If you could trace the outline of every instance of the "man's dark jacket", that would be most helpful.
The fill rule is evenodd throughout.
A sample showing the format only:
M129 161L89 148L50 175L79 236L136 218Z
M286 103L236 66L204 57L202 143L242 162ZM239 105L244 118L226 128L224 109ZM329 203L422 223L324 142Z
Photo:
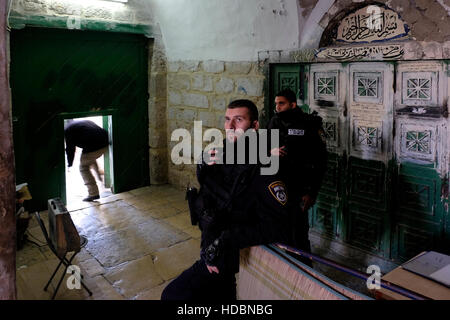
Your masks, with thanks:
M269 123L268 129L279 129L280 135L280 146L286 146L287 156L280 157L280 176L286 181L289 193L296 196L301 196L308 194L316 199L327 165L327 153L324 132L322 126L322 118L316 115L304 113L299 107L275 114Z
M68 164L69 167L72 166L75 152L75 148L78 147L83 149L82 153L87 153L99 150L107 146L108 146L108 132L91 121L88 120L72 121L66 126L64 131L66 144L66 149Z
M222 252L222 259L223 263L219 268L222 272L235 273L239 271L239 249L257 245L277 242L288 243L289 214L287 208L287 198L284 192L284 185L278 176L265 176L260 174L260 164L217 164L210 166L203 164L198 166L197 174L201 186L196 204L197 211L207 210L217 212L206 212L199 224L202 231L201 247L204 249L219 237L223 243Z

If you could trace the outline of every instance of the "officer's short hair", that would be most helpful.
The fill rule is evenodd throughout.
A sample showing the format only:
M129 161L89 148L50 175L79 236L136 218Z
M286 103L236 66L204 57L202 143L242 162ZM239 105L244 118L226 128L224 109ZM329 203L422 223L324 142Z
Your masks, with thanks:
M289 102L290 103L295 103L297 102L297 98L295 93L290 89L284 89L282 90L276 94L276 97L285 97Z
M256 106L252 101L245 99L241 99L237 100L231 101L227 108L231 109L243 107L248 109L250 116L250 121L258 121L259 114Z

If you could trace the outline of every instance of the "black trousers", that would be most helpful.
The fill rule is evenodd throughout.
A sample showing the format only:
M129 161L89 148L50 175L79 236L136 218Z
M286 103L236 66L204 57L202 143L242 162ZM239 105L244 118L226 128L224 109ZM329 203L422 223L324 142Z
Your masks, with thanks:
M309 239L309 229L308 212L304 212L301 207L301 199L298 195L296 198L292 197L288 200L290 201L289 208L291 220L291 227L292 225L291 234L291 243L288 243L288 245L306 252L311 253L311 247ZM308 266L312 267L311 260L298 255L293 253L289 253L289 254Z
M231 301L236 300L236 281L234 273L210 273L202 260L198 260L195 264L186 270L169 284L163 291L161 296L161 300L178 300L201 301Z

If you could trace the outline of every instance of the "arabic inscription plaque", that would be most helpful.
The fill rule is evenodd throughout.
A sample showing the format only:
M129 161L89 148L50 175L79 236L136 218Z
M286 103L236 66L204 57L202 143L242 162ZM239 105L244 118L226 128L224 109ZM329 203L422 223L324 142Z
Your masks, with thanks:
M379 6L370 5L359 10L345 17L338 28L337 40L342 42L357 43L367 43L385 41L401 38L407 36L408 32L408 28L395 11Z

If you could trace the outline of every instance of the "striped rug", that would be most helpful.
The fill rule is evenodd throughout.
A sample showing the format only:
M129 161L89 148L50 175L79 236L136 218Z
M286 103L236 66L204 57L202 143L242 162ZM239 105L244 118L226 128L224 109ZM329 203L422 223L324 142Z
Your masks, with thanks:
M273 246L255 246L241 251L240 271L237 278L237 296L239 300L370 300L372 299L342 285L337 283L295 259L287 255L281 250Z

